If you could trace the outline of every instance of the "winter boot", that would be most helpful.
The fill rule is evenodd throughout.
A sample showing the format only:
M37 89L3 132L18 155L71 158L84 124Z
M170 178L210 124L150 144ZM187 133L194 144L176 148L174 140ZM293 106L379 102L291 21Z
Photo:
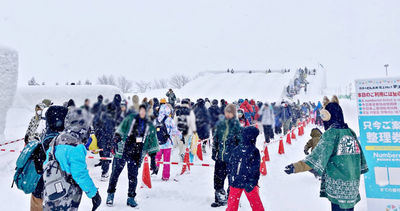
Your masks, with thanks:
M138 205L135 200L134 197L129 197L127 200L127 206L133 207L137 207Z
M108 173L102 173L101 177L101 181L106 181L108 179L109 175Z
M220 190L215 191L215 203L214 201L211 205L211 207L218 207L225 206L227 203L227 198L226 193L224 189L220 189Z
M154 169L153 170L151 175L157 175L159 170L159 167L157 167Z
M207 153L206 150L207 142L205 142L207 141L203 142L202 147L202 152L206 154Z
M106 205L110 207L114 206L113 205L114 197L114 193L108 193L107 200L106 201Z

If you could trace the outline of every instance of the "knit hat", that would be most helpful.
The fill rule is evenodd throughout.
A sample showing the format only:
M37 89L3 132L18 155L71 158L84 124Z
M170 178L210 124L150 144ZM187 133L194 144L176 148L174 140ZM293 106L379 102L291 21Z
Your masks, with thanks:
M166 102L167 102L165 98L163 98L160 100L160 104L166 104Z
M252 126L247 126L249 127L245 127L242 131L242 139L244 143L248 143L255 144L256 142L256 140L259 134L259 130L256 127Z
M236 110L236 106L233 104L229 104L226 106L224 111L228 113L232 113L236 119L237 114Z

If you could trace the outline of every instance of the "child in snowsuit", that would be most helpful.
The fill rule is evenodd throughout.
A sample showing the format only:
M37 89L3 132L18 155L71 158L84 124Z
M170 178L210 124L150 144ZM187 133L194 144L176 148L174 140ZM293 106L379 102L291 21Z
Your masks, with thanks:
M260 198L259 193L258 181L260 177L260 153L255 145L258 134L259 136L259 131L255 126L251 126L243 129L242 134L242 138L238 146L233 149L228 163L228 176L230 188L228 202L228 206L227 211L238 211L239 202L242 192L244 191L249 201L253 211L260 211L264 210L264 208Z
M360 201L359 187L360 183L360 176L368 171L368 167L360 144L354 131L350 129L344 121L343 113L341 107L336 99L325 106L321 111L321 116L326 130L316 148L303 160L287 166L284 171L288 174L296 173L313 170L319 175L322 176L321 183L320 196L328 198L331 203L332 211L353 211L356 203Z
M142 159L147 153L156 153L159 149L158 143L156 135L156 130L153 124L147 119L146 115L147 113L146 106L142 104L139 108L139 114L129 114L122 122L119 126L115 135L116 143L114 147L115 154L112 165L112 171L107 192L108 192L107 203L108 206L113 206L114 196L118 179L126 163L128 170L128 177L129 181L127 205L131 207L137 207L138 205L136 201L135 202L137 182L138 171L141 165Z
M306 144L304 148L304 152L307 156L309 153L309 151L310 147L312 152L316 146L319 142L320 138L322 134L322 132L317 128L313 128L310 135L312 137Z
M159 115L155 121L162 124L165 124L169 137L166 142L167 143L160 143L160 148L161 150L157 153L156 157L156 161L159 162L163 156L163 162L170 162L171 151L172 149L173 144L172 137L174 136L179 138L179 139L183 138L181 133L178 129L173 120L170 116L171 112L171 108L166 104L162 104L160 107L159 111ZM168 164L164 164L163 167L163 171L162 180L164 181L168 181L170 176L170 165ZM159 167L159 163L155 172L157 175Z
M211 207L216 207L225 206L227 201L227 197L224 188L224 183L228 173L227 163L231 155L231 151L239 144L241 138L240 134L241 130L240 124L236 116L236 106L233 104L229 104L225 109L225 118L217 123L216 131L213 142L212 154L212 158L215 162L214 177L215 201L211 205Z
M43 210L78 210L82 195L82 191L85 192L88 197L92 199L93 206L92 210L96 210L101 205L101 198L95 185L89 175L86 163L86 155L87 151L84 144L87 142L90 133L91 118L89 113L82 109L70 108L64 122L65 130L58 135L57 138L53 139L47 152L46 160L43 167L44 173L43 172L44 187ZM60 168L65 174L64 179L70 184L67 186L52 183L54 174L60 170L53 168ZM61 194L66 192L66 195ZM56 160L58 165L54 162Z

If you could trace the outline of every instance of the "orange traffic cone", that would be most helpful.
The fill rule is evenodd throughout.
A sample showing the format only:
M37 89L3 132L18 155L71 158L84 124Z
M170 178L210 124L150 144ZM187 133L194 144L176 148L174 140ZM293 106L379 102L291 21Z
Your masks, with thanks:
M300 135L300 136L304 135L304 128L302 124L300 127L301 134Z
M291 139L296 139L296 134L295 136L294 130L292 130L291 137Z
M269 153L268 150L267 145L264 150L264 151L263 161L270 161Z
M283 141L281 138L279 145L278 153L280 154L284 154L284 146Z
M150 173L149 163L148 160L148 156L146 155L144 160L144 164L143 168L142 177L143 184L147 186L147 187L151 189L152 187Z
M262 161L260 167L260 173L264 176L268 175L267 174L266 164L265 161Z
M286 141L288 144L292 144L291 143L290 131L287 135Z
M200 160L203 161L202 145L202 144L200 140L197 147L197 155Z
M190 167L189 163L190 164L189 154L189 150L187 147L186 150L184 158L184 164L182 168L181 174L182 176L183 172L184 174L187 168L190 172Z

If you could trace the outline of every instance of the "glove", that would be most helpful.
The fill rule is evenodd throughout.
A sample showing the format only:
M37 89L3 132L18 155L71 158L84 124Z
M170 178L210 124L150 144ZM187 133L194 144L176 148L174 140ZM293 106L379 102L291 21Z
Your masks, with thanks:
M101 202L101 198L98 191L97 191L96 195L92 198L92 205L93 203L92 211L94 211L100 206Z
M289 174L293 174L295 172L295 168L293 164L289 164L291 165L286 166L284 172L285 170L285 173Z
M309 155L309 154L308 150L304 150L305 155Z

